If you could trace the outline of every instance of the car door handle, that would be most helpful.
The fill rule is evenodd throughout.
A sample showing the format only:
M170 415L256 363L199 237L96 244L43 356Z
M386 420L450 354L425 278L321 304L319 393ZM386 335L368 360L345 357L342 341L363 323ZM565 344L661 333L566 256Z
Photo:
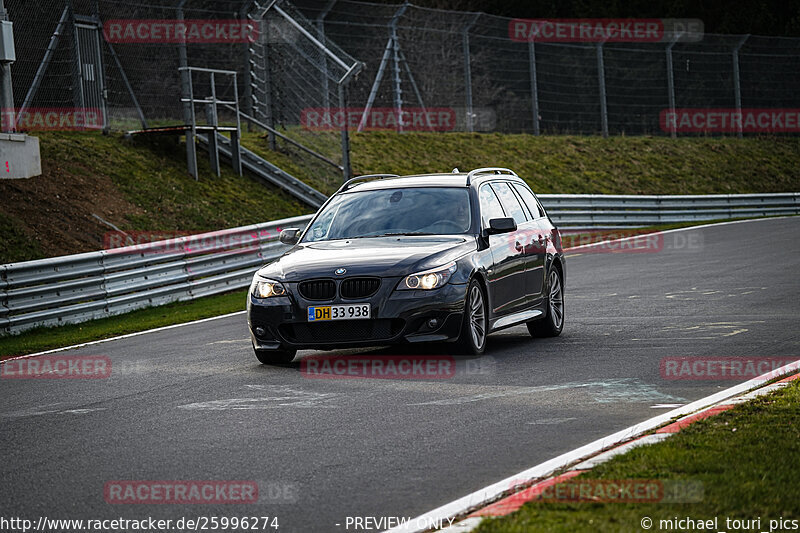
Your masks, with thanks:
M522 244L518 241L516 241L515 244L515 249L519 252L520 252L524 249L523 248Z

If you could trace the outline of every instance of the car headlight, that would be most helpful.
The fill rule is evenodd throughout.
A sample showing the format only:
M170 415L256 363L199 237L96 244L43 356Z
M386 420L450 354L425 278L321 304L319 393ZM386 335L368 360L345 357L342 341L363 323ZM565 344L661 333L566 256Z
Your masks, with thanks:
M456 263L452 262L444 266L430 270L410 275L404 278L400 283L398 287L399 290L429 290L439 288L447 283L457 268Z
M267 298L275 296L283 296L287 294L287 292L283 285L279 282L263 278L254 277L251 287L251 291L252 295L258 298Z

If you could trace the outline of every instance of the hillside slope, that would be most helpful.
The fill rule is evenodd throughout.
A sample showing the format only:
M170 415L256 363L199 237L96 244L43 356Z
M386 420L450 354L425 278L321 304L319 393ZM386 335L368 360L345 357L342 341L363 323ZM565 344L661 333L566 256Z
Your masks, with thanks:
M185 149L175 138L161 137L155 142L126 141L121 135L104 136L98 133L37 133L40 140L43 175L25 180L0 180L0 264L18 261L102 249L104 234L113 230L109 223L123 230L165 232L198 232L243 225L307 213L309 208L289 195L247 177L239 177L229 168L222 167L222 177L213 176L204 152L197 153L201 178L197 182L186 172Z
M705 194L800 191L800 137L762 138L703 138L634 137L536 136L523 134L409 133L404 134L374 132L351 135L353 169L356 175L383 172L405 174L428 172L448 172L457 166L461 171L488 166L509 167L526 179L536 193L659 194ZM338 160L338 136L331 134L292 130L291 135ZM249 148L282 163L302 176L304 170L286 156L269 151L266 139L261 135L247 134L244 141ZM328 193L336 183L311 177L309 182Z
M186 172L184 146L174 138L160 137L152 141L127 141L120 135L104 136L98 133L39 133L44 175L27 180L0 180L0 263L5 263L100 249L111 224L124 230L198 232L266 221L311 212L310 208L289 195L246 176L241 178L224 166L220 179L212 175L204 153L197 155L202 179L195 181ZM679 194L693 194L800 191L800 138L736 138L594 137L447 133L374 133L352 134L353 169L356 174L387 172L402 174L464 170L485 166L501 166L515 169L538 193ZM278 152L270 151L264 134L245 133L242 144L329 195L341 184L341 175L326 166L304 164L281 143ZM287 133L338 161L338 134L292 130Z

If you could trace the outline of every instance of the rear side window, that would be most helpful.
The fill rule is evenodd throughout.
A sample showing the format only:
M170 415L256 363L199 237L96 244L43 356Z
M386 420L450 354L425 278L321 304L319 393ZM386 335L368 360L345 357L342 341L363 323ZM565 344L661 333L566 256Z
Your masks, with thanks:
M518 199L511 189L508 183L504 182L494 182L492 185L501 201L504 208L514 219L518 226L519 225L525 223L528 219L527 214L520 204Z
M489 185L485 184L480 189L479 200L483 227L488 227L488 220L495 218L504 218L506 215L495 193Z
M540 210L537 202L534 196L528 188L522 185L518 184L513 184L514 189L516 190L525 203L534 218L538 218L544 216L544 215Z

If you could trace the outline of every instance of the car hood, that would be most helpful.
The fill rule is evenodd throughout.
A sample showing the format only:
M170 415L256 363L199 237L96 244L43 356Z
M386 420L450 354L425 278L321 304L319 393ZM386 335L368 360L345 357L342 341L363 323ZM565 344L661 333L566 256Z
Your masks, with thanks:
M397 277L444 265L477 248L476 238L469 236L395 236L302 243L297 245L271 264L265 266L257 272L262 276L283 281L297 281L314 277L336 277L335 271L340 268L346 269L345 277L364 275L387 277Z

